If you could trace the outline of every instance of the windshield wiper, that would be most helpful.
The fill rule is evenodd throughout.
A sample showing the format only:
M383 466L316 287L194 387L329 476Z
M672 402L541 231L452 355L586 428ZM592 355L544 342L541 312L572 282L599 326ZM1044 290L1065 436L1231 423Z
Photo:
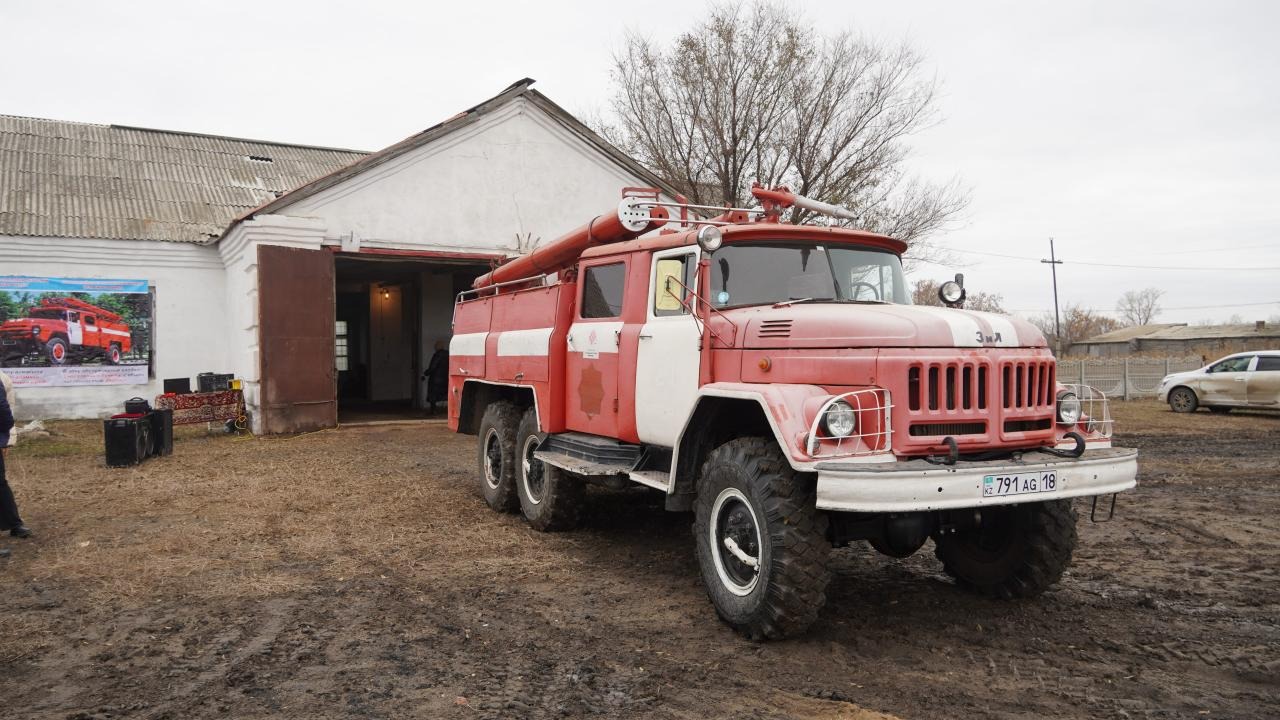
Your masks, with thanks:
M804 298L792 299L778 302L773 304L772 307L777 308L790 306L796 304L820 301L835 301L835 298L821 298L808 297Z

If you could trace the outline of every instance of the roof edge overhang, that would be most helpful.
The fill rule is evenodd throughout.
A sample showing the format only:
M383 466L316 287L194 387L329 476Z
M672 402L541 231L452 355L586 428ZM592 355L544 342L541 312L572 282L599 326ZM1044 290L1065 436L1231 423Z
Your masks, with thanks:
M217 243L224 239L240 224L260 214L273 214L289 206L342 183L356 176L471 125L500 108L523 96L541 110L623 168L645 182L674 198L678 193L675 188L648 170L550 99L532 88L535 80L526 77L512 84L498 94L431 127L383 149L365 156L353 163L292 190L271 201L237 216L218 237L210 239L207 244Z

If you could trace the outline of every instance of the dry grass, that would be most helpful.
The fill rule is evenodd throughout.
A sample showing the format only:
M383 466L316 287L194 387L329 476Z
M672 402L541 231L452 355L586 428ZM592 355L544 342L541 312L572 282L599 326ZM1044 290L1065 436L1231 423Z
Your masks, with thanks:
M479 512L460 469L470 470L471 443L439 426L325 432L288 438L254 439L206 433L203 428L181 428L174 454L131 468L111 469L104 467L99 423L86 422L51 423L51 436L21 444L8 457L8 474L26 521L37 532L34 540L8 542L13 551L2 572L38 587L73 588L89 607L185 598L244 598L296 591L391 572L446 566L451 562L432 541L440 512L452 513L448 523ZM24 638L17 646L0 638L0 659L24 653L42 633L40 616L34 615L13 639ZM437 446L430 463L436 479L459 471L458 482L441 493L440 482L422 483L430 444ZM476 537L455 537L460 542L486 543L501 553L502 539L481 536L481 523L472 523Z

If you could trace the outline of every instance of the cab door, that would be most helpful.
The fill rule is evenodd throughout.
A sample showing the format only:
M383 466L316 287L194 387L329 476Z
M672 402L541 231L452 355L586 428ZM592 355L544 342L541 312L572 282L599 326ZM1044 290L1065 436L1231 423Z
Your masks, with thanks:
M83 344L88 347L98 348L102 348L107 345L102 342L100 329L97 324L96 316L88 313L81 315L82 321Z
M67 311L66 320L68 340L71 346L77 346L83 345L83 332L80 320L80 313L76 311Z
M694 292L698 255L696 249L684 247L655 253L651 261L645 321L639 335L635 381L635 421L638 438L643 442L668 447L674 446L697 399L698 391L701 334L694 316L690 312L686 288Z
M1200 383L1200 404L1225 406L1234 405L1244 405L1246 401L1248 372L1253 362L1255 356L1248 355L1224 359L1210 367L1205 377Z
M579 273L577 311L567 336L565 403L566 425L570 430L611 437L618 435L620 339L624 325L622 318L629 259L610 259L580 264Z
M1254 369L1250 374L1246 382L1247 390L1247 401L1250 406L1273 407L1280 406L1280 355L1259 355L1256 359Z

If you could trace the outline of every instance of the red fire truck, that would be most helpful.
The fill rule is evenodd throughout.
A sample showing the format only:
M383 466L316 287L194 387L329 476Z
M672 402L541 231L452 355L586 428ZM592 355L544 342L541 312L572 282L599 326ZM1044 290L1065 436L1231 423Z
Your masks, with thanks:
M479 489L495 511L521 510L534 529L549 531L575 526L588 482L621 488L636 483L664 492L668 510L693 511L697 558L709 597L721 618L751 638L777 638L801 632L814 621L825 600L830 550L861 539L894 558L910 556L931 539L946 571L963 587L997 597L1034 597L1058 580L1070 561L1077 536L1072 498L1086 496L1110 518L1104 497L1135 487L1136 451L1111 446L1112 424L1106 399L1090 387L1059 383L1053 356L1039 330L1019 319L961 309L964 287L949 281L939 292L948 307L914 307L901 267L905 243L882 235L834 226L782 224L779 215L792 206L847 219L850 211L778 189L754 188L760 209L704 207L662 202L654 189L627 189L619 206L535 252L500 266L458 297L450 353L449 420L453 430L478 435Z
M30 308L26 317L7 320L0 327L0 353L3 357L38 360L42 358L54 365L100 359L112 364L118 364L131 347L131 335L129 327L120 315L72 297L44 298L39 305Z

